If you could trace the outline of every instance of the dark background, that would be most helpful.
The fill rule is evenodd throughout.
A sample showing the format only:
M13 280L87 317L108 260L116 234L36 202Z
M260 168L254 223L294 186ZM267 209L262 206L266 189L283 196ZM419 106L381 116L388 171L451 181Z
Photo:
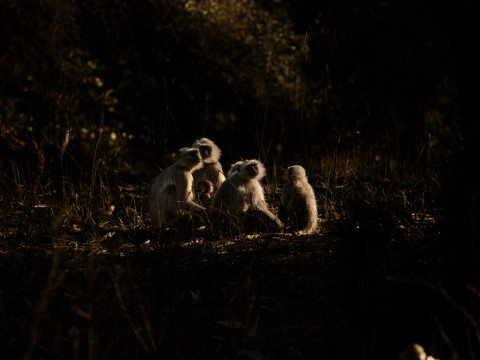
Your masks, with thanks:
M117 168L144 171L170 163L170 153L204 135L214 139L223 150L227 165L241 158L259 157L269 166L299 162L316 171L324 159L341 154L356 170L379 171L388 178L424 171L426 167L451 158L468 132L462 133L460 97L467 107L475 97L470 91L476 72L474 50L475 11L462 2L446 5L421 1L317 2L295 1L217 3L137 1L64 2L56 1L31 2L3 1L2 5L1 60L1 116L6 125L18 134L29 133L43 148L63 146L67 131L70 139L65 149L84 167L89 163L100 126L103 130L100 148L111 165Z

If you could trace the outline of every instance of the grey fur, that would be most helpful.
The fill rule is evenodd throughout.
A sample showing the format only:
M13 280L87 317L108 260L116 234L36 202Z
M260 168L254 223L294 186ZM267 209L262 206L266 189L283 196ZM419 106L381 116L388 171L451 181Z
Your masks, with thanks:
M151 224L153 228L159 228L173 225L181 214L183 209L196 210L205 210L205 208L195 202L195 198L192 186L193 182L192 172L203 166L198 148L182 148L177 153L175 162L156 177L151 186L149 198L149 205Z
M311 233L317 228L318 222L318 213L317 204L313 188L308 181L305 170L302 166L297 165L293 165L286 170L284 176L285 182L281 198L281 204L279 210L279 215L280 219L295 230L302 234L307 234Z
M280 220L269 210L265 201L264 190L259 181L265 176L265 169L262 163L257 160L248 160L235 163L230 170L228 178L222 184L214 196L210 209L210 214L213 216L223 212L235 214L244 213L249 209L258 210L265 214L279 226L283 226Z

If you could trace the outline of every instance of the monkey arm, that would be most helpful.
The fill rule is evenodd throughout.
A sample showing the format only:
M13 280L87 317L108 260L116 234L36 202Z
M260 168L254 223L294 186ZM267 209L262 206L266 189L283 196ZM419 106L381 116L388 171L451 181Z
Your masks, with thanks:
M269 218L276 223L279 227L283 227L283 222L274 214L267 208L267 204L264 202L259 202L254 205L252 205L252 209L255 210L261 211L263 213Z
M176 200L178 205L181 206L182 204L186 205L190 209L202 210L206 210L204 207L194 201L193 184L193 177L189 171L182 172L175 174L175 181L177 185L176 188Z
M201 210L206 211L205 207L195 202L194 199L193 192L191 191L189 192L185 192L181 194L177 194L177 203L182 204L180 203L186 204L188 208L197 210Z
M192 200L191 201L187 201L188 206L192 209L204 211L208 210L203 206L201 205Z
M225 175L224 175L222 167L220 163L216 163L218 164L217 171L217 189L226 179Z
M218 174L217 180L215 186L215 187L217 190L226 179L224 173L220 171Z

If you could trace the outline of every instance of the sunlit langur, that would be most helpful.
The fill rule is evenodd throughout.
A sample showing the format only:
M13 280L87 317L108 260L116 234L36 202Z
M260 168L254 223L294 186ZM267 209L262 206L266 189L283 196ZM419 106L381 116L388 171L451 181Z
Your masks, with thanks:
M264 190L259 181L265 176L265 169L262 163L256 159L234 163L230 169L228 178L222 184L214 196L210 209L210 214L212 219L222 214L233 215L238 215L244 213L248 210L259 211L279 227L283 226L282 222L268 209L265 199Z
M193 172L194 182L194 189L200 193L199 184L205 181L209 181L213 186L213 194L225 180L225 176L223 172L221 163L219 161L221 155L221 151L217 145L214 142L207 138L202 138L195 141L192 146L194 148L198 148L202 158L203 166Z
M192 172L203 166L199 150L196 148L182 148L176 153L175 162L156 177L151 186L149 198L149 205L151 224L153 228L159 228L167 226L172 226L184 211L194 211L205 210L204 207L195 202L195 196L193 190L193 177Z
M307 234L311 233L317 228L318 220L318 213L317 204L313 188L309 183L307 178L305 169L301 166L297 165L293 165L286 170L284 176L285 183L283 189L281 199L281 204L279 210L279 218L288 226L302 234Z

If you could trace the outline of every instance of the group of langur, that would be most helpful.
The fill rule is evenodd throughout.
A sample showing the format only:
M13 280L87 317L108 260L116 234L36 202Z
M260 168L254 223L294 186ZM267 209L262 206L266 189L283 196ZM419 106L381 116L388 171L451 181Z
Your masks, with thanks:
M175 157L175 163L168 167L155 178L150 188L149 205L152 228L164 228L173 226L183 214L200 211L209 215L210 219L216 219L223 216L229 217L241 215L250 210L259 212L279 228L286 226L301 234L309 234L315 230L318 222L317 203L313 189L308 181L305 170L302 166L297 165L289 166L284 175L284 184L277 216L269 209L265 200L264 190L260 181L266 174L265 168L259 160L242 160L231 165L226 178L219 160L222 152L215 143L206 137L195 141L191 147L185 147L178 150Z

